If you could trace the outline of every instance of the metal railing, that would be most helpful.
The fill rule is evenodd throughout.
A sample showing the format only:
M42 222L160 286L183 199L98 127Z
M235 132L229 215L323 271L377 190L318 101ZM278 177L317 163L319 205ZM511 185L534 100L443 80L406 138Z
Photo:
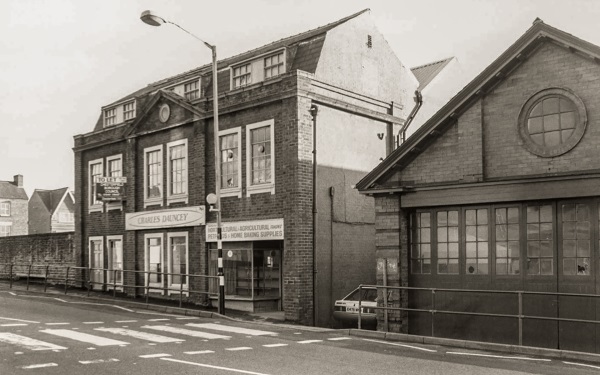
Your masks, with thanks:
M528 315L524 314L523 299L524 295L550 296L563 297L580 297L598 299L600 295L575 293L523 291L493 290L461 289L437 288L409 287L402 287L375 285L366 285L360 284L359 289L358 314L358 328L361 329L362 325L363 306L362 293L362 288L375 288L384 290L383 297L384 306L377 305L376 307L368 306L375 311L383 311L385 332L389 330L389 312L397 311L402 312L412 312L429 313L431 316L431 337L435 337L435 320L434 318L436 314L443 314L517 319L518 323L518 345L523 346L523 323L524 319L579 323L600 324L600 320L579 319L571 318L562 318L558 316L550 316ZM518 314L493 313L436 309L436 292L464 293L497 294L514 295L517 301ZM431 297L430 308L393 307L389 306L388 295L388 290L431 292Z
M179 294L179 307L183 306L183 296L199 295L218 296L218 293L208 292L208 280L213 279L218 280L218 276L213 276L197 274L189 274L149 271L143 271L99 268L81 267L52 264L24 264L0 263L0 279L8 278L9 288L13 288L14 282L22 278L26 278L26 291L32 282L43 282L43 289L46 293L48 285L64 285L64 295L68 294L69 287L84 286L87 290L88 297L92 290L107 292L112 290L113 298L116 298L118 290L133 289L135 297L139 295L137 290L142 289L147 304L152 293L158 291L162 294ZM191 285L193 280L206 280L206 290L192 290ZM165 286L165 281L170 277L179 277L180 283L175 287ZM151 279L153 275L160 277L160 286L151 284ZM127 276L133 280L133 284L126 284ZM139 279L144 279L143 286L135 281ZM182 282L185 278L186 283Z

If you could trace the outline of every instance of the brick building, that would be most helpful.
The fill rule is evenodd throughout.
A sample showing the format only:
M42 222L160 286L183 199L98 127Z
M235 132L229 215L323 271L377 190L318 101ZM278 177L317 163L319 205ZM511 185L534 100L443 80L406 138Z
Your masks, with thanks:
M398 131L414 105L413 95L419 83L409 69L404 67L372 22L368 9L330 24L218 61L219 121L224 262L226 281L226 307L251 311L282 310L287 320L308 324L331 325L333 302L361 283L375 283L375 272L371 266L375 251L373 198L361 196L350 186L391 152ZM180 277L180 273L216 275L216 217L206 208L205 197L215 189L211 65L206 66L157 82L102 108L101 116L92 132L75 136L75 246L80 255L80 263L93 268L149 271L153 274L117 273L117 284L125 283L128 295L142 294L146 284L153 295L168 298L170 288L189 290L191 300L207 300L193 291L216 291L216 285L197 278ZM102 202L98 177L126 178L123 201ZM97 282L115 282L113 271L105 278L100 270L91 276Z
M23 187L23 175L15 175L13 181L0 181L0 237L9 236L24 235L28 234L28 197Z
M557 318L595 320L600 311L596 300L581 296L557 296L550 293L578 293L596 295L600 292L599 244L600 236L600 179L598 159L600 140L600 47L550 26L537 19L530 29L379 165L356 185L360 192L375 197L378 282L399 286L538 292L551 294L523 294L521 313L516 294L478 294L410 291L391 297L396 306L430 309L536 316L540 318L522 320L523 345L598 352L600 348L598 324L547 320ZM437 336L518 344L518 320L513 318L449 315L411 312L394 316L392 330L431 336L433 325Z
M74 197L71 191L67 187L53 190L35 189L28 203L29 215L29 220L28 225L30 234L53 233L74 231Z

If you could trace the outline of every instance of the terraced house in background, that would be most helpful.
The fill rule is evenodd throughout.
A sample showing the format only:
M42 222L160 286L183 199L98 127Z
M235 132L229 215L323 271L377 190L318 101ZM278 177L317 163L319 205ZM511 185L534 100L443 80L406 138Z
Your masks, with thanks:
M351 186L382 160L395 146L399 130L413 107L418 80L400 61L373 23L368 9L327 25L218 61L219 138L226 295L226 307L250 311L284 311L286 320L308 324L331 325L333 302L361 283L375 283L373 198L361 196ZM154 297L169 298L168 288L187 291L217 291L216 285L184 274L217 274L216 216L208 210L205 198L215 187L213 128L211 64L149 85L104 107L92 132L75 136L75 243L82 265L94 268L149 271L153 273L92 273L95 283L108 282L130 295L143 294L147 285ZM126 178L121 200L103 201L102 185L95 181L122 181ZM208 303L213 297L190 293L188 299Z
M23 185L23 175L15 175L13 181L0 181L0 237L23 235L28 235L28 197Z

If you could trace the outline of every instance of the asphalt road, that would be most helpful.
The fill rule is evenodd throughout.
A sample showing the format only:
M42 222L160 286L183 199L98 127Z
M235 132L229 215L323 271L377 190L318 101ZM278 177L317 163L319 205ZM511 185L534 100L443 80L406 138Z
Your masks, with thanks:
M435 346L413 345L347 336L345 331L328 330L294 326L187 317L128 308L66 297L23 294L18 291L0 291L0 374L124 374L285 374L485 374L597 374L600 370L600 364L572 363L541 358L506 355Z

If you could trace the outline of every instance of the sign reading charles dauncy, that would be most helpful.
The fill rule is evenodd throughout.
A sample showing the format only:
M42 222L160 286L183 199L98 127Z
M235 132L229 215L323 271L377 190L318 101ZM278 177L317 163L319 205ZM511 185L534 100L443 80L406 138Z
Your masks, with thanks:
M160 228L182 227L189 226L197 226L205 224L205 206L192 206L182 208L150 211L131 213L126 213L126 230L138 230Z
M284 240L284 221L282 217L281 219L276 219L236 222L224 222L221 224L222 230L222 240L231 242L238 241L280 240ZM206 225L206 242L217 242L217 227L215 223L210 223Z
M100 201L106 202L121 201L125 195L125 185L127 182L127 177L103 177L95 176L96 190L96 199Z

